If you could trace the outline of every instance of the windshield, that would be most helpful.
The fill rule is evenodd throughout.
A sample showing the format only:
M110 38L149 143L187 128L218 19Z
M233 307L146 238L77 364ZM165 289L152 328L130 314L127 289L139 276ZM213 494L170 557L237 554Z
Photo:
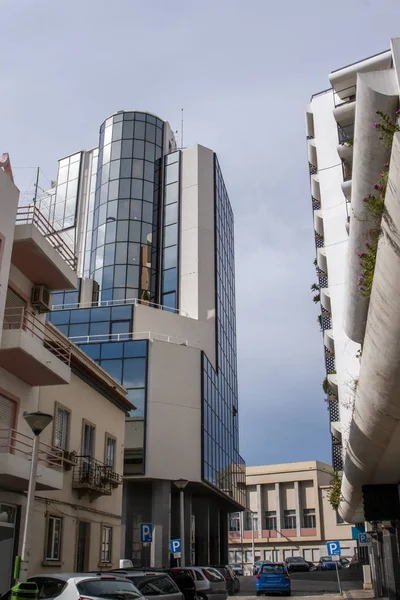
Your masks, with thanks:
M285 571L284 566L279 564L273 565L274 564L268 565L264 564L262 568L262 574L281 574L285 573Z
M323 562L333 562L332 558L330 557L322 557L321 560Z
M83 595L93 596L99 598L106 598L118 600L129 600L142 599L142 596L132 583L125 581L99 579L97 580L89 580L78 583L77 588L80 594Z
M301 563L305 562L303 558L299 557L292 557L287 559L287 562L294 563Z

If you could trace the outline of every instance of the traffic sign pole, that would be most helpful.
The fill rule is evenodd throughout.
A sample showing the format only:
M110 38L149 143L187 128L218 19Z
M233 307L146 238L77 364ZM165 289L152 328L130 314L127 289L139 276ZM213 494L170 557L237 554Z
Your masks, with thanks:
M344 595L342 593L341 583L339 575L338 562L340 561L336 561L336 568L337 578L339 590L340 596Z

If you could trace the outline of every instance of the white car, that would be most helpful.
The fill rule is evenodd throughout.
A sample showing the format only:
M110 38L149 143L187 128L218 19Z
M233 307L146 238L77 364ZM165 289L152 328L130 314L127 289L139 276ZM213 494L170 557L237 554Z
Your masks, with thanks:
M120 600L143 600L143 596L137 589L132 582L123 577L113 574L94 575L84 574L48 574L29 577L27 581L36 583L39 589L39 598L49 600L55 599L60 600L78 600L82 597L95 599L99 598L103 599ZM11 590L2 596L0 600L9 600L11 597Z
M198 566L196 567L190 567L194 577L197 595L202 600L227 600L228 594L226 580L218 571L211 567L202 567Z

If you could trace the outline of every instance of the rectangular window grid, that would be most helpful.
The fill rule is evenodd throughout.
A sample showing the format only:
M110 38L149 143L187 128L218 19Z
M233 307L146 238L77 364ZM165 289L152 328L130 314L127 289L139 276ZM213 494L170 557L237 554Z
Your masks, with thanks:
M48 519L47 536L46 551L46 555L45 557L47 561L61 561L61 552L62 530L62 517L57 517L49 516Z
M179 305L178 290L179 292L179 232L180 196L180 170L181 152L177 151L165 157L163 207L162 252L161 287L161 304L167 309L177 309Z
M296 529L296 511L294 510L285 510L284 513L284 529Z
M64 450L68 450L68 442L70 422L70 413L67 409L57 406L56 410L55 431L55 441L54 439L55 446Z
M234 247L234 222L233 213L218 161L214 154L215 200L215 243L216 291L216 326L217 370L215 371L204 352L202 358L203 386L203 478L243 506L246 506L245 464L239 453L238 402L236 343L235 280Z
M107 466L114 468L115 466L116 443L116 439L107 435L106 436L106 441L105 458L105 462Z
M304 509L303 512L303 518L304 528L315 528L316 526L316 517L315 510L316 509L313 508L309 509Z
M277 529L277 520L276 511L266 511L265 514L265 530L269 530L272 531Z

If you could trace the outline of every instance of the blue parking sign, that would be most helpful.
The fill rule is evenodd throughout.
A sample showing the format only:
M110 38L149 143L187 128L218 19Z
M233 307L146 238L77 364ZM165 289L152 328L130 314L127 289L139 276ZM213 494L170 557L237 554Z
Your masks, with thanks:
M358 541L360 546L367 546L371 544L371 536L367 533L360 533L358 536Z
M181 551L181 541L180 539L176 539L174 540L170 540L170 552L173 554L179 554Z
M152 540L153 534L153 527L152 523L141 523L140 526L140 539L141 543L150 543L154 540Z
M333 541L331 542L327 542L327 552L329 556L333 556L342 554L341 553L340 541Z

